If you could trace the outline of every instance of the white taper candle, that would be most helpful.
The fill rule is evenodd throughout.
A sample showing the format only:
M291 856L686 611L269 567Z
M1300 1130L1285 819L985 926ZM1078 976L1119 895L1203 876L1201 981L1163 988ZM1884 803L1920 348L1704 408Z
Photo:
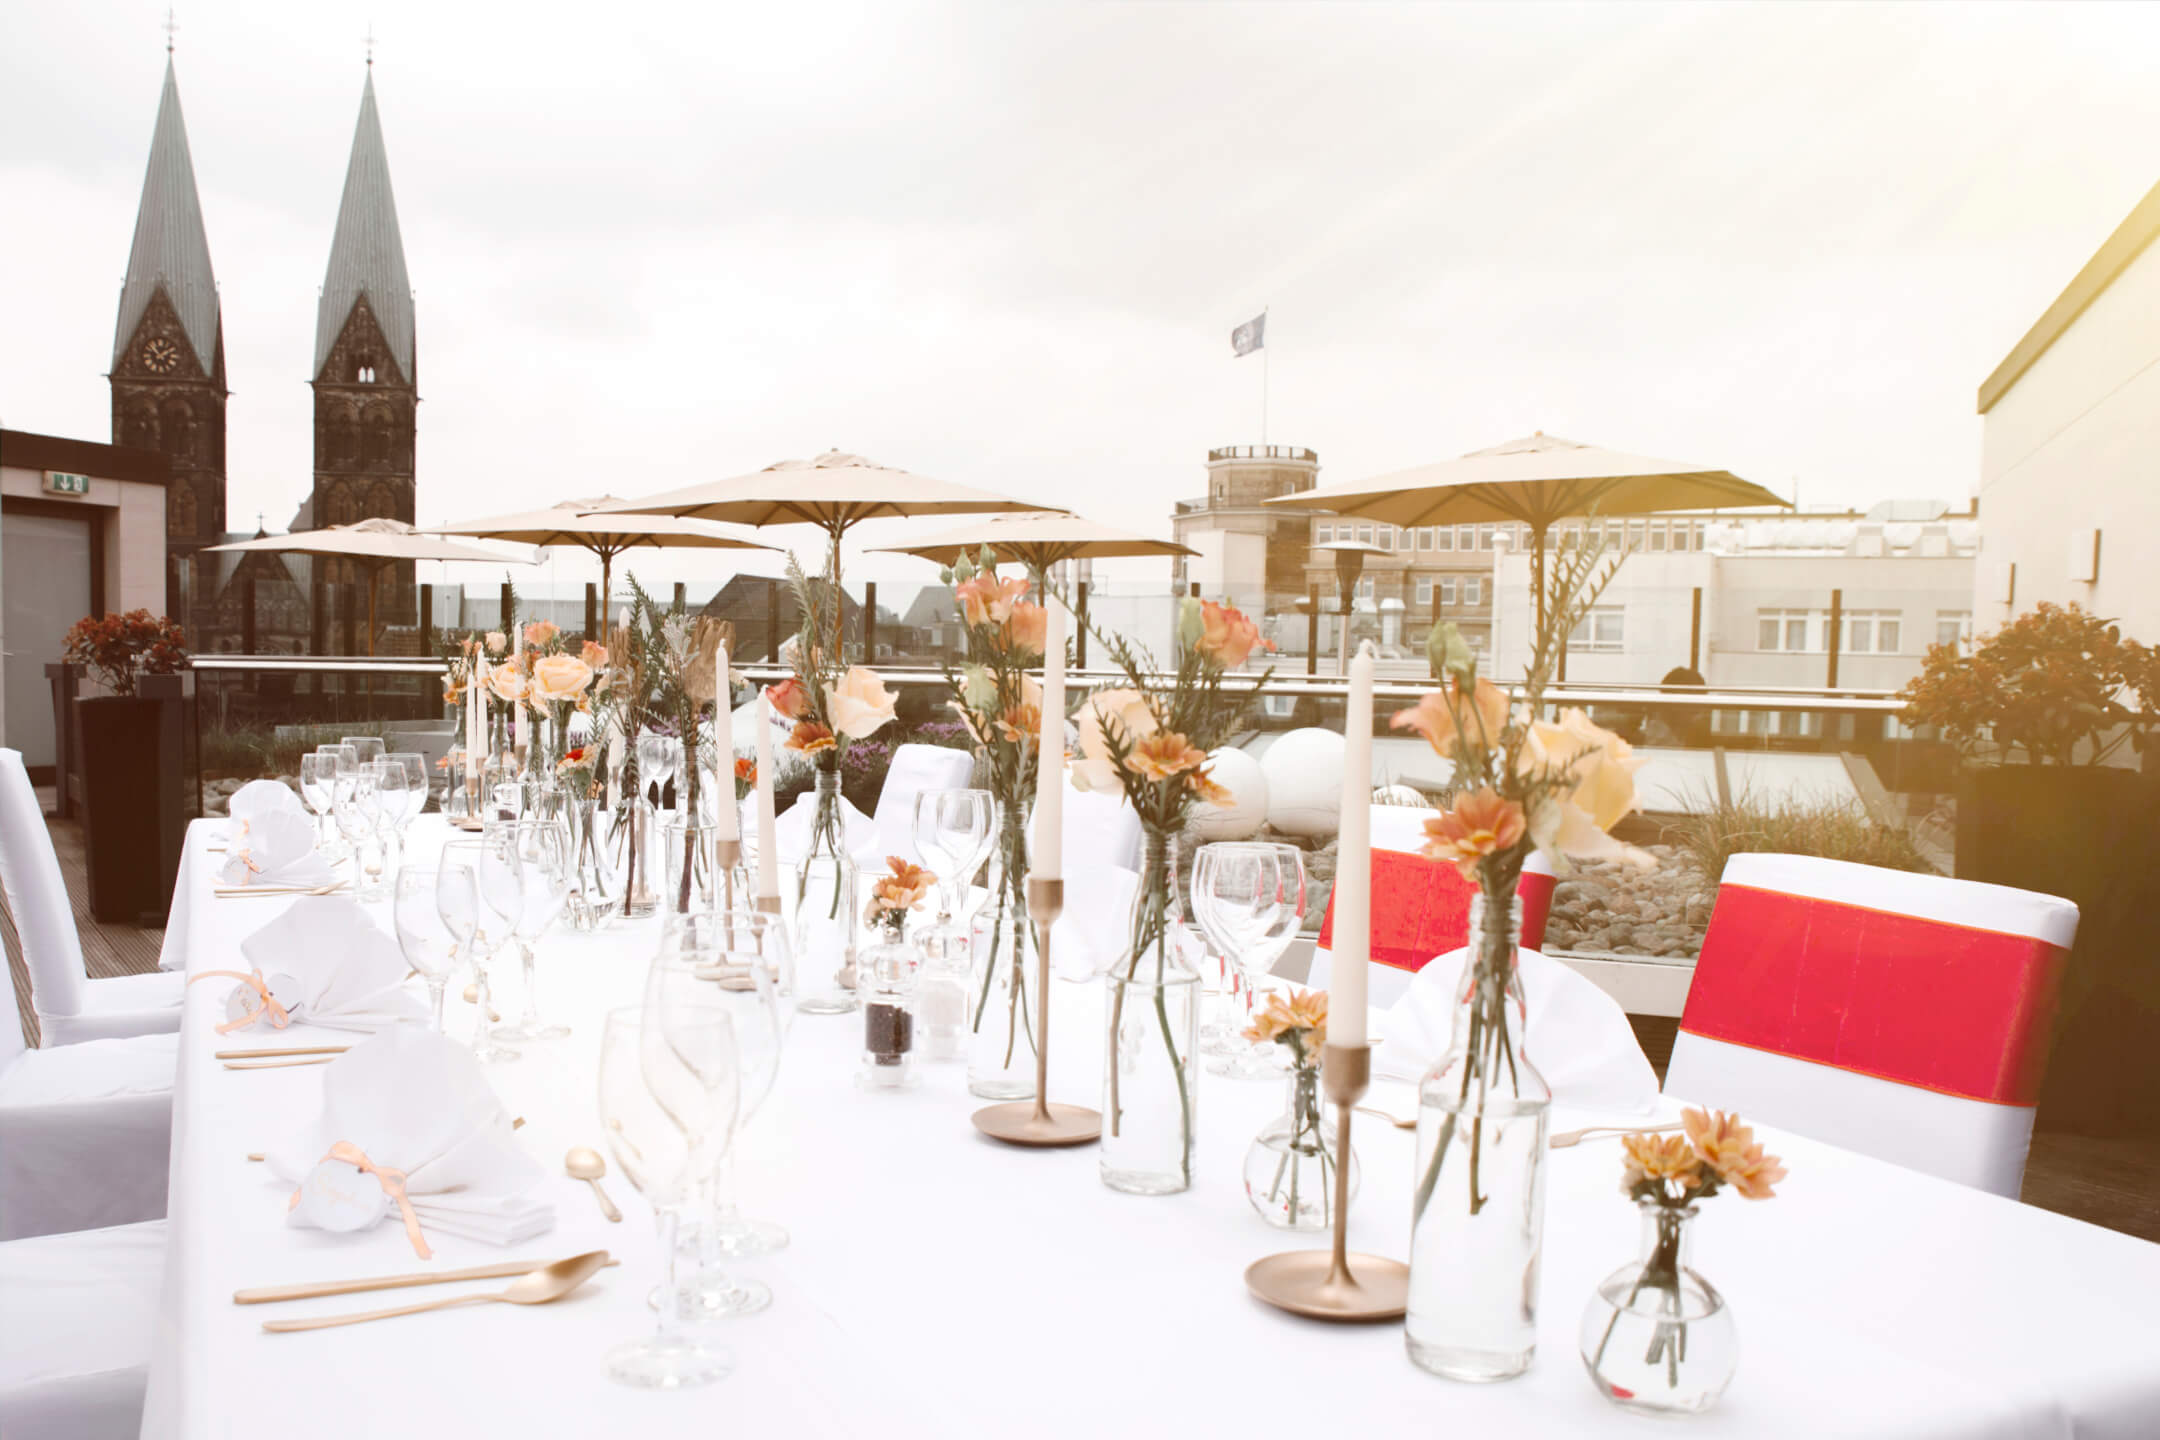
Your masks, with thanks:
M777 898L779 893L774 785L775 774L772 737L773 714L770 702L761 690L758 700L756 759L757 894L761 898Z
M715 710L713 740L720 789L716 835L719 840L734 841L740 838L740 826L733 765L730 671L728 648L723 644L717 648L715 659Z
M1371 755L1375 661L1371 642L1363 642L1349 667L1333 923L1328 1037L1330 1044L1355 1047L1367 1042L1371 896L1370 859Z
M1041 598L1046 612L1044 674L1031 873L1046 878L1062 877L1062 800L1065 775L1065 631L1063 611L1058 601L1046 591Z

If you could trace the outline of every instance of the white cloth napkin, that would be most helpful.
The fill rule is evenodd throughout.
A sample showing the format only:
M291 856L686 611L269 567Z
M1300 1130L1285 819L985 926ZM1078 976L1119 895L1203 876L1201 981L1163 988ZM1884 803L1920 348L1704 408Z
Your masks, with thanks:
M1619 1004L1595 985L1563 964L1525 946L1517 954L1528 1028L1522 1046L1560 1103L1588 1109L1646 1113L1658 1104L1658 1082ZM1467 952L1460 947L1427 963L1415 976L1407 993L1382 1015L1377 1034L1386 1039L1373 1056L1376 1074L1416 1081L1448 1048L1456 1009L1456 993Z
M295 1021L336 1029L370 1032L404 1021L425 1022L426 1004L402 987L408 966L396 941L377 926L360 904L346 897L309 896L297 900L284 913L243 941L240 952ZM235 985L230 1018L237 1018L259 1001L251 986Z
M383 1031L323 1068L323 1112L310 1126L266 1154L276 1176L299 1188L316 1171L334 1145L355 1145L375 1166L404 1171L405 1189L424 1234L452 1235L498 1245L519 1244L552 1229L556 1215L546 1192L547 1171L519 1148L510 1118L468 1050L432 1030L403 1025ZM362 1208L358 1226L304 1202L288 1212L289 1224L340 1229L363 1228L398 1213L386 1194L371 1219ZM342 1188L364 1203L380 1182L344 1167Z
M806 792L775 820L775 838L781 863L799 866L808 853L816 811L815 792ZM881 872L885 869L884 857L878 853L878 836L876 824L843 796L839 799L842 841L859 867L873 866Z
M248 820L246 834L234 841L217 878L225 886L285 886L316 887L331 880L331 864L315 851L316 827L314 821L301 812L271 809L259 813Z
M228 807L227 843L229 847L248 833L249 823L261 815L276 811L287 811L305 816L306 811L299 797L282 781L259 779L246 783L229 798Z

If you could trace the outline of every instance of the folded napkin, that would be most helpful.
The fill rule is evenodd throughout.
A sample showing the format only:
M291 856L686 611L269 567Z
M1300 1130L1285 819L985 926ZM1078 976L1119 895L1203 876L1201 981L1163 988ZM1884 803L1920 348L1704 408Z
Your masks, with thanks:
M809 851L816 810L815 793L806 792L775 820L775 838L781 863L799 866ZM843 797L839 799L842 842L860 867L873 865L880 871L885 870L884 857L878 854L878 835L875 822Z
M285 783L275 780L259 779L246 783L229 798L228 805L227 848L247 837L251 821L273 811L287 811L305 816L306 812L301 800Z
M393 1213L403 1219L419 1253L428 1255L427 1235L444 1234L500 1245L520 1244L551 1229L555 1218L544 1169L518 1146L510 1117L467 1049L432 1030L404 1025L388 1029L323 1067L323 1111L310 1126L266 1154L270 1169L294 1188L288 1224L340 1231L367 1229Z
M235 839L217 877L220 884L231 887L276 886L316 887L330 882L331 866L315 849L316 824L302 812L268 809L246 820L246 834Z
M335 1029L370 1032L404 1021L425 1022L426 1004L403 988L408 966L397 942L376 925L359 903L345 897L307 896L242 942L240 951L269 993L266 998L250 983L236 986L228 1003L229 1018L236 1019L271 998L292 1020Z
M1642 1113L1656 1107L1658 1082L1619 1004L1595 985L1563 964L1525 946L1517 952L1527 1025L1522 1047L1560 1103L1582 1108ZM1460 948L1431 960L1417 974L1403 997L1382 1015L1377 1033L1386 1040L1373 1054L1377 1074L1416 1081L1448 1049L1456 1008L1456 990L1468 951Z

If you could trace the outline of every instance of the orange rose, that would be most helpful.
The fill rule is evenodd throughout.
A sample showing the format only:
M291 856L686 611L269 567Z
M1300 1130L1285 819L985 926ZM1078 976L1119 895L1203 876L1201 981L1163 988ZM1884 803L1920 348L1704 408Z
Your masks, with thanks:
M579 658L588 666L597 672L603 671L608 667L609 653L607 647L587 639L582 646Z
M826 750L834 748L837 742L831 730L811 720L802 720L797 723L783 747L807 755L814 755Z
M1210 601L1201 601L1202 633L1196 647L1199 653L1219 669L1231 670L1243 665L1260 640L1258 626L1239 610Z
M1000 579L993 570L981 572L956 588L955 596L966 624L971 628L1004 623L1010 618L1016 605L1027 592L1028 584L1024 579Z
M1425 737L1436 753L1452 761L1452 751L1459 735L1465 738L1474 752L1499 747L1508 716L1507 695L1489 681L1481 678L1467 697L1452 685L1426 693L1415 707L1395 712L1390 719L1390 729L1410 729Z
M1008 647L1015 651L1041 656L1046 652L1047 636L1047 613L1043 606L1028 602L1021 602L1014 605L1004 627L1004 635Z
M777 685L767 688L765 694L775 713L781 717L790 720L799 720L808 712L809 692L798 676L790 676Z
M1475 880L1478 863L1486 856L1506 851L1522 840L1527 826L1521 806L1488 788L1458 797L1452 809L1424 822L1429 840L1422 851L1427 858L1454 863L1464 879Z

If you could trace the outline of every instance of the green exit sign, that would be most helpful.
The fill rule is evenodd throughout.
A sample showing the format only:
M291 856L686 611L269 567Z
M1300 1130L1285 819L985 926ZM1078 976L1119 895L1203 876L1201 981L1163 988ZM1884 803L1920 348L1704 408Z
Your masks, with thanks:
M87 475L48 470L44 472L44 492L59 495L84 496L89 492L91 480Z

